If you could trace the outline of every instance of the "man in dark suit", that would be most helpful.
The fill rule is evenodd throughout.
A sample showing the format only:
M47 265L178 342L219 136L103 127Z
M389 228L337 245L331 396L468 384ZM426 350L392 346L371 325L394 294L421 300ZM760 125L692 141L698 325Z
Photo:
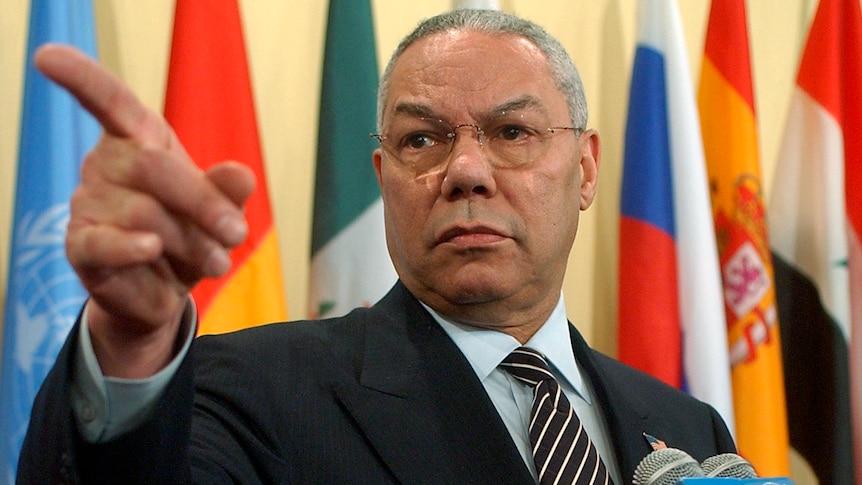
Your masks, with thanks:
M580 215L595 197L600 151L599 135L588 127L584 93L574 65L559 43L534 24L494 11L457 11L426 20L398 46L381 80L378 123L380 146L372 156L383 197L389 250L400 280L380 303L337 319L265 326L222 336L192 338L195 316L187 292L199 279L228 270L227 251L246 235L240 207L254 186L249 173L237 164L226 163L203 173L194 167L163 118L145 109L117 79L76 52L56 46L41 50L36 61L40 69L75 95L104 124L105 135L84 164L81 186L73 199L66 253L92 296L37 399L18 473L23 482L260 483L529 483L547 479L546 465L534 460L533 389L503 367L513 350L536 349L549 364L554 384L589 437L584 460L593 475L628 483L638 462L652 450L645 432L700 459L735 449L724 423L712 408L590 349L566 318L561 286Z

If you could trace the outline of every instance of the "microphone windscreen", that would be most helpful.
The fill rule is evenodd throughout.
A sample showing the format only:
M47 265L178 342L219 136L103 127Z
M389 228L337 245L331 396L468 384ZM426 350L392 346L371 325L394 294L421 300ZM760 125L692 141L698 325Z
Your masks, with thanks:
M707 458L702 464L702 470L707 477L737 478L744 479L758 477L751 463L740 456L732 453L726 453Z
M638 465L635 471L633 481L634 485L674 485L683 478L703 477L704 473L697 461L688 454L681 450L673 448L662 448L649 453Z

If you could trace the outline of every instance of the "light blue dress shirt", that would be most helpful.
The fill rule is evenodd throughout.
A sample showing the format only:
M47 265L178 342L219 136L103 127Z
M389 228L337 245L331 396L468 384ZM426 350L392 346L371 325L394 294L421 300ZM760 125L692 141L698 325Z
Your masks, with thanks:
M445 320L430 308L424 306L452 339L469 361L499 413L534 478L538 481L538 476L533 459L529 437L529 423L534 390L499 367L500 362L521 344L512 336L495 330L478 328ZM597 406L588 383L576 362L571 342L563 297L562 296L546 322L524 345L540 352L545 356L563 391L571 402L575 411L602 458L615 483L622 483L602 410Z
M105 442L141 424L149 415L162 393L167 387L189 350L196 331L196 307L190 298L182 318L183 322L181 328L187 332L184 344L175 359L167 366L156 374L145 379L125 379L104 376L97 361L89 333L88 319L88 305L84 308L79 329L79 341L71 386L72 405L79 430L86 441L93 443Z

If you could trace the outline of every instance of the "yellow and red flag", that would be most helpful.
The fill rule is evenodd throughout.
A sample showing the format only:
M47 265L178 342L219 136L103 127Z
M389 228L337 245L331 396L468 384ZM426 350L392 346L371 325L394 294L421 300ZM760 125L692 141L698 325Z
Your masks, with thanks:
M754 101L744 0L713 0L708 23L698 96L704 149L707 165L724 292L734 409L736 420L736 440L740 453L750 461L761 476L789 475L789 449L783 371L772 262L767 236L765 208L762 191Z
M176 3L174 27L165 105L165 115L192 158L203 169L225 160L240 161L253 170L257 180L257 187L245 206L249 235L246 241L232 251L232 270L221 278L204 280L192 291L200 316L199 333L221 333L268 322L286 320L286 306L277 241L268 195L239 10L236 0L212 0L204 2L181 1Z

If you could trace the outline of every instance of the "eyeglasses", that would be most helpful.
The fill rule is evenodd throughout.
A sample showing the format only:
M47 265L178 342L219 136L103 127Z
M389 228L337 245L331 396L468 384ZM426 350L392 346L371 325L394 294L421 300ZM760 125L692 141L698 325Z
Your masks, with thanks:
M491 152L493 163L499 167L508 168L522 167L531 163L542 157L547 151L550 145L549 141L553 135L565 131L573 131L577 136L584 130L571 126L557 126L546 128L537 128L524 124L524 120L501 119L479 125L466 123L453 126L440 119L421 117L408 117L397 121L383 134L372 134L380 143L382 147L398 160L418 173L428 172L443 164L451 153L457 137L458 129L471 128L475 130L478 143L483 149L487 148Z

